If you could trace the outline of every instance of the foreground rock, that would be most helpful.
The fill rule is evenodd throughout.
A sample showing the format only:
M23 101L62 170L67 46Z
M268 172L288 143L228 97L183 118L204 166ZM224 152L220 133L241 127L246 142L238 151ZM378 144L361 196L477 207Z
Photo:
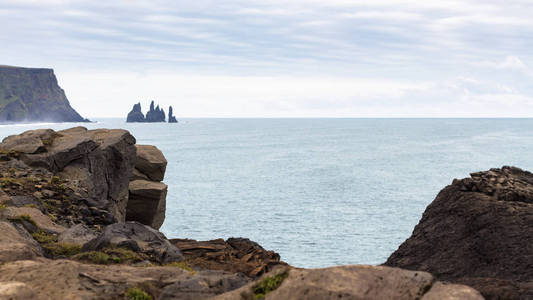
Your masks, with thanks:
M59 86L55 75L52 69L45 69L25 68L5 66L0 66L0 122L35 122L39 121L54 122L90 122L78 114L71 106L63 91Z
M93 209L100 210L96 214L104 217L108 224L116 221L123 222L125 218L128 195L129 178L136 160L135 138L124 130L111 130L103 129L91 130L81 127L78 127L56 132L52 130L42 130L28 131L20 135L11 136L4 139L0 146L0 151L17 153L19 160L33 168L43 168L61 177L51 183L57 183L57 188L62 188L67 186L60 186L60 178L68 180L72 191L71 204L76 206L76 211ZM77 217L81 221L86 217L86 213L81 212Z
M401 245L398 250L391 255L385 265L430 272L441 280L467 284L477 289L488 299L533 299L533 232L533 174L514 167L504 167L484 172L473 173L470 178L455 181L450 185L443 189L425 211L421 220L414 230L412 236Z
M0 221L0 264L20 260L32 259L43 255L42 250L37 242L33 240L31 236L27 233L23 227L19 227L18 230L14 225L7 222Z
M101 235L83 245L82 251L99 251L108 248L125 248L133 251L137 253L143 253L153 261L162 264L167 264L172 262L181 261L184 259L179 249L170 243L162 233L145 225L135 222L128 222L126 223L117 223L106 227Z
M276 266L287 265L281 261L278 253L266 250L258 244L245 238L231 238L226 241L220 239L208 241L198 241L187 239L174 239L170 241L179 248L190 265L203 269L220 270L236 273L241 273L251 278L256 278L270 271Z
M242 286L250 281L243 276L216 271L199 271L194 273L176 266L156 267L135 267L120 265L107 266L103 265L85 264L68 260L41 260L14 262L0 266L0 299L68 299L72 300L93 299L109 300L120 299L138 299L127 296L134 289L154 299L168 300L175 299L206 299ZM34 297L37 293L39 297Z
M475 290L466 286L458 285L446 285L436 281L429 273L403 270L395 268L368 266L342 266L323 269L304 269L280 268L264 276L258 280L239 289L216 297L217 300L258 299L282 299L286 300L323 299L364 299L368 300L395 299L418 299L429 300L437 299L444 300L449 299L480 300L484 298Z

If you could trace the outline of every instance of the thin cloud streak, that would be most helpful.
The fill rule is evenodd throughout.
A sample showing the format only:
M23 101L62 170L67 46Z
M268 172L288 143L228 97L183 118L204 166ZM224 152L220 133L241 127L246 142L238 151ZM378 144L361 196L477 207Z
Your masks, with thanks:
M156 0L114 1L100 2L76 0L0 0L0 36L2 64L55 68L65 82L64 87L72 92L71 101L95 115L106 113L84 102L91 103L89 97L104 98L105 88L93 89L99 84L105 85L96 74L109 79L106 74L120 75L141 85L138 74L148 74L147 82L167 91L161 97L170 99L171 94L184 95L182 86L157 74L165 74L178 82L187 82L183 77L206 78L204 85L194 84L203 94L193 94L184 111L197 117L201 112L194 109L194 101L201 104L203 114L213 116L219 114L240 116L243 98L252 103L254 115L333 115L424 115L430 116L457 113L456 104L476 108L475 114L486 116L492 114L513 116L533 114L530 101L533 94L532 74L533 23L529 15L533 5L527 1L452 1L384 0L362 1L336 0L296 0L288 2L279 0L185 1ZM130 92L118 90L113 91L121 107L150 92L157 97L157 88L140 91L136 83ZM369 84L368 93L356 94L349 83L363 81L382 83L378 85ZM393 95L380 92L414 83L423 83L424 88L407 88ZM211 85L217 86L223 81L232 88L220 94L208 92ZM261 83L280 91L265 98ZM307 86L334 86L334 80L344 83L333 89L314 90ZM225 98L227 107L221 107L210 97ZM443 113L437 113L431 103L439 103ZM169 90L156 82L155 78L170 85ZM292 88L278 86L284 81L292 83ZM523 110L513 109L512 105L523 105ZM470 78L474 80L466 84L461 78ZM84 81L79 83L72 81L68 76ZM85 78L79 70L92 74Z

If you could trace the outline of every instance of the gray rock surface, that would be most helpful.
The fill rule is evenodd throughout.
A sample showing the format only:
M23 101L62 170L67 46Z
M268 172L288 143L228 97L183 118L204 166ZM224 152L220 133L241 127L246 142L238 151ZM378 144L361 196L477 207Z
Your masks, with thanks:
M286 276L278 288L266 294L264 299L304 300L327 299L360 299L371 300L394 299L423 299L436 283L434 278L428 273L422 272L410 271L394 268L375 266L353 265L355 266L343 266L320 269L308 269L280 268L241 288L218 296L212 299L222 300L253 299L259 294L255 289L265 278L275 278L272 276ZM478 292L469 287L457 285L450 285L445 288L441 288L432 295L439 293L440 299L445 300L457 299L455 295L460 294L463 300L482 300L483 298ZM454 290L460 290L460 293L455 293Z
M162 233L148 226L135 222L128 222L124 223L118 223L106 226L101 235L83 245L82 251L96 251L110 247L119 247L128 249L146 254L156 262L164 264L182 260L184 259L179 249L170 243Z
M15 226L7 222L0 221L0 263L31 259L42 256L42 250L30 236L23 236ZM24 230L22 227L20 230Z
M61 177L79 183L74 186L80 187L76 192L99 208L107 211L119 221L124 221L128 196L129 178L135 164L136 157L135 138L125 130L110 130L104 129L88 130L82 127L76 127L71 129L55 132L48 130L29 131L19 135L7 137L0 146L5 151L17 151L22 152L20 159L30 166L36 168L45 168ZM28 138L31 142L32 147L25 149L20 148Z
M88 242L93 239L97 238L97 234L92 230L83 224L78 224L74 226L69 228L63 232L58 236L58 242L82 245Z
M163 183L143 180L137 180L130 182L129 189L130 194L129 195L126 218L127 221L136 221L156 229L159 229L165 220L167 185Z
M137 152L135 167L139 172L147 176L150 180L155 181L163 181L165 173L167 164L167 161L163 154L157 147L150 145L136 145Z

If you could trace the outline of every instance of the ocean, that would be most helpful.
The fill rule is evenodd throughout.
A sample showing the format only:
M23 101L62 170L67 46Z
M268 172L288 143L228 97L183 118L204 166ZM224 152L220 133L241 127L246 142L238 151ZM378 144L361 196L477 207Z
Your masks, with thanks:
M248 237L266 248L280 253L282 260L297 267L321 267L349 264L381 264L410 235L426 207L440 190L457 178L462 178L473 172L506 165L512 165L533 171L533 155L529 152L533 147L533 119L183 119L177 124L128 124L122 119L98 119L96 124L38 124L0 125L0 138L32 129L43 128L63 129L81 125L90 128L121 128L129 130L140 144L152 144L161 149L169 162L164 183L169 186L166 219L161 231L169 238L188 238L200 240L235 237Z

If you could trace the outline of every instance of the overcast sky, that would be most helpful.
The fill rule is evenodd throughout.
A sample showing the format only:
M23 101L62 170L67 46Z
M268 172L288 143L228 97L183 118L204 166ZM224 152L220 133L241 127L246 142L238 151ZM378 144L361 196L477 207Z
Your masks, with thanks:
M86 117L125 116L135 102L141 102L145 110L151 98L165 107L173 104L177 117L532 117L533 110L533 0L490 1L408 0L299 0L167 1L161 0L135 1L0 0L0 64L53 68L73 107Z

